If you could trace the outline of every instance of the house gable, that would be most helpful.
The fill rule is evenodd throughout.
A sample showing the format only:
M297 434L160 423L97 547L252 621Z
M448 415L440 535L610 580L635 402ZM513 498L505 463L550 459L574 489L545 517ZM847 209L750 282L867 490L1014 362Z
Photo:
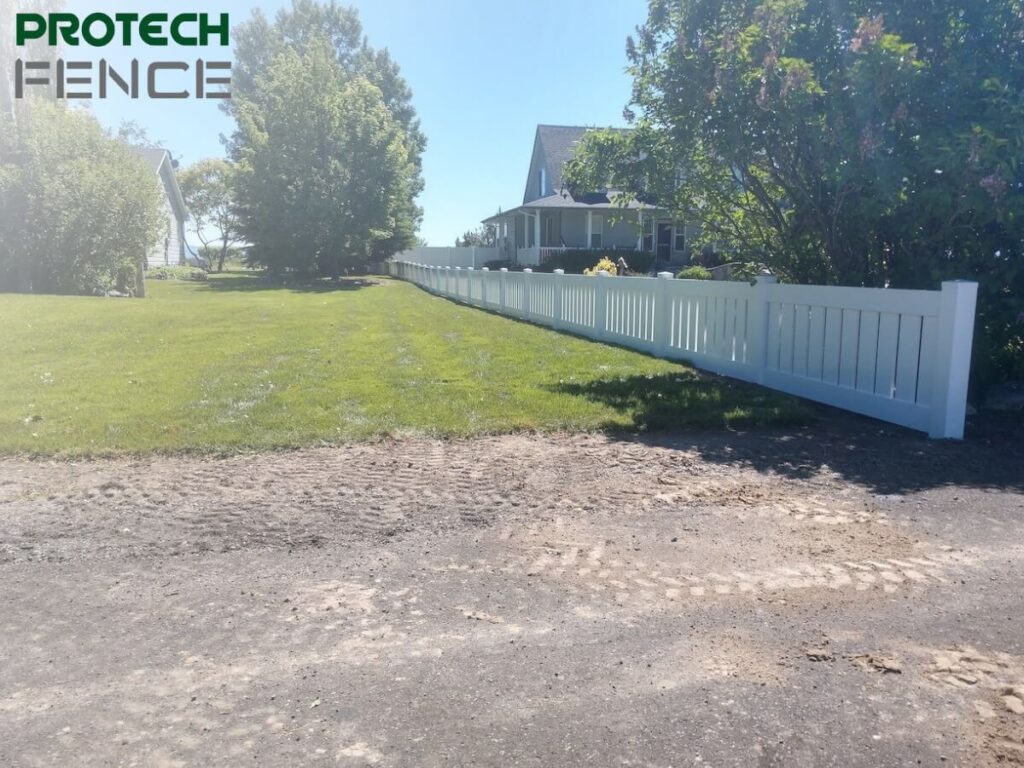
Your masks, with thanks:
M580 141L590 128L580 126L567 126L539 125L536 131L533 152L524 197L524 204L560 192L563 186L563 171L565 163L573 157ZM543 175L543 190L540 188Z
M169 152L159 148L141 148L136 150L157 176L164 197L163 204L166 228L146 258L147 262L150 266L170 265L174 266L184 263L185 255L185 233L184 229L188 214Z
M537 127L529 171L523 201L524 205L539 199L564 192L564 168L566 163L575 156L579 144L587 132L598 129L584 126L559 126L542 124ZM632 129L613 127L613 131L626 133Z

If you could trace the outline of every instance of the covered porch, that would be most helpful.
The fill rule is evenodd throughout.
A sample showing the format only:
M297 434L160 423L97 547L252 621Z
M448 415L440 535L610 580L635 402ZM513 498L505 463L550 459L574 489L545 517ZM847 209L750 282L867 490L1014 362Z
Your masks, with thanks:
M625 209L606 204L590 206L572 201L562 206L542 205L547 200L539 200L534 203L485 219L484 223L495 227L496 242L503 259L527 266L542 264L555 253L566 250L625 251L655 253L659 262L685 262L688 256L686 226L655 209L638 207Z

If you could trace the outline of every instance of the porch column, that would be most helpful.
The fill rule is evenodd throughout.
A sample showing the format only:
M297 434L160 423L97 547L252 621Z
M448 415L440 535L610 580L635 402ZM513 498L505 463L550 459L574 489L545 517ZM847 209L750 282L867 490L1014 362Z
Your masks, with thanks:
M523 247L525 248L529 247L529 217L525 212L522 214L523 218Z
M640 252L643 250L644 222L643 211L641 208L638 212L639 226L639 232L637 240L637 251Z
M541 245L541 213L539 210L535 212L535 220L534 224L535 228L535 246L539 249Z
M593 227L593 222L592 211L588 209L586 217L586 241L585 248L591 248Z

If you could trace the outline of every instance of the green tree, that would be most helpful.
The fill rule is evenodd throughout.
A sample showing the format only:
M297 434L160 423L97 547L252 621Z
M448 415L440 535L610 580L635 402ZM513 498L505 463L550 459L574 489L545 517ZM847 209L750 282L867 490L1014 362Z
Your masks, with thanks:
M239 124L229 147L241 170L235 180L243 235L252 245L252 263L277 271L336 274L342 268L355 269L413 246L422 215L415 199L422 189L421 156L426 143L411 103L411 92L387 51L376 51L365 42L356 10L331 2L293 0L291 7L281 10L272 23L260 11L236 30L236 59L233 76L233 99L226 106ZM284 153L275 158L268 155L272 150ZM365 110L357 115L345 110Z
M466 231L461 237L457 237L455 243L455 247L468 247L472 246L481 247L489 247L494 245L496 241L496 230L494 225L482 225L476 229Z
M236 203L234 198L233 165L224 159L214 158L199 161L179 173L179 180L183 195L192 220L193 230L202 244L204 253L214 254L211 264L215 263L218 272L223 272L224 265L233 247L242 241Z
M378 88L362 77L348 77L336 63L326 42L308 46L305 54L289 48L278 54L263 77L262 104L248 103L239 110L240 132L246 138L238 144L239 166L235 185L239 191L242 232L253 245L249 258L252 263L278 273L291 271L303 276L326 274L337 277L342 270L364 267L374 255L375 244L394 236L410 192L412 172L401 127L393 118Z
M626 111L637 127L629 137L602 133L589 138L567 173L571 185L586 186L609 180L635 198L655 199L701 226L696 246L713 245L733 258L762 261L794 281L934 289L941 279L974 277L980 281L978 378L1024 374L1019 310L1024 292L1024 179L1019 161L1024 155L1024 10L1020 0L730 0L652 0L647 21L627 44L634 81L633 99Z
M161 191L149 166L130 148L106 134L90 114L34 99L30 109L22 111L16 128L8 117L0 115L0 237L0 284L7 290L70 294L115 288L142 294L142 262L165 224L161 211Z

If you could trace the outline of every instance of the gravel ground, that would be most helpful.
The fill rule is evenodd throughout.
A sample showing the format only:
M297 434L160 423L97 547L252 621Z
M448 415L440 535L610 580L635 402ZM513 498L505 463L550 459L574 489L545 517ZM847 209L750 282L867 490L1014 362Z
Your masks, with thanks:
M865 420L832 416L812 429L783 432L650 437L508 436L457 442L407 441L217 459L165 457L63 463L0 459L0 765L779 766L1024 765L1024 439L1017 425L992 420L962 444L941 443Z

